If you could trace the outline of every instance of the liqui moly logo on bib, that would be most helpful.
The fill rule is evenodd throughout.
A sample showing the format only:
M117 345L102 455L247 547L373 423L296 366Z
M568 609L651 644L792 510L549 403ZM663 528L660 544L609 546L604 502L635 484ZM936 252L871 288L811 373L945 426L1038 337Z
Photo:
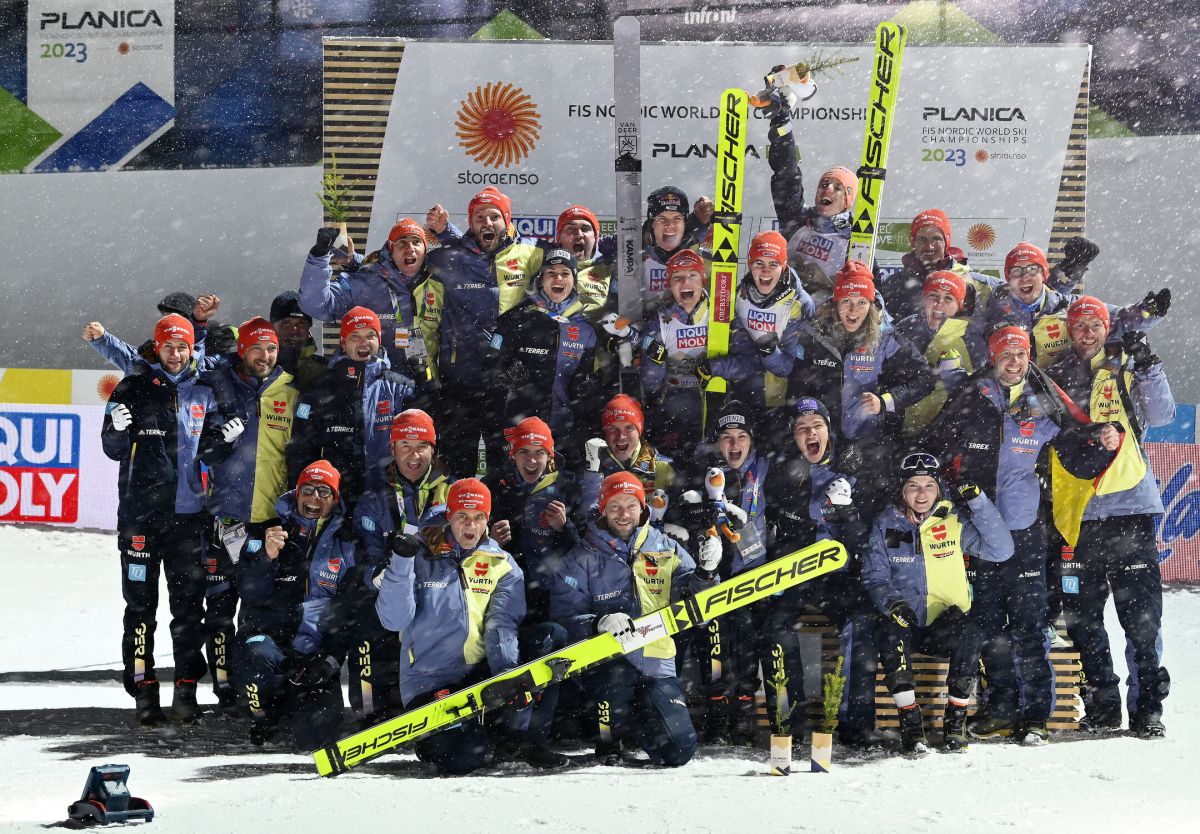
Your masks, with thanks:
M702 347L707 347L707 326L685 327L681 328L676 331L676 344L679 349Z
M809 238L800 241L796 249L797 253L803 255L814 258L821 261L828 261L833 244L829 241L821 238Z
M652 292L661 292L667 289L667 272L665 267L651 267L649 271L649 290Z
M74 522L78 518L80 439L80 417L70 414L0 412L0 521L19 522Z
M774 332L777 315L772 312L752 309L748 311L747 326L749 330L764 332Z

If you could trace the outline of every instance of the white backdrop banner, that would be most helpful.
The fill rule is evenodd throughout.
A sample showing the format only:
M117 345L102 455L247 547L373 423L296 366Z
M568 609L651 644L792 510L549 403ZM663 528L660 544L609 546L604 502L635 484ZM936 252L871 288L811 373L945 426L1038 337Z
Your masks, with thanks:
M517 228L524 234L552 236L556 216L571 203L584 203L605 220L614 215L612 49L607 43L464 43L416 41L407 43L392 102L367 242L377 248L399 216L422 218L431 206L442 202L461 226L470 196L492 184L512 197ZM954 241L978 268L998 268L1006 252L1021 239L1047 246L1075 105L1091 47L1089 46L913 47L905 55L882 217L879 260L894 263L908 247L907 225L916 212L933 207L943 208L954 222ZM718 94L729 86L758 90L764 71L776 64L853 59L816 75L817 94L795 106L794 126L809 196L820 173L833 165L859 167L873 49L870 45L759 45L712 43L644 45L642 61L643 191L670 183L682 187L692 198L713 193ZM752 233L775 225L765 153L767 122L756 114L752 120L743 210Z

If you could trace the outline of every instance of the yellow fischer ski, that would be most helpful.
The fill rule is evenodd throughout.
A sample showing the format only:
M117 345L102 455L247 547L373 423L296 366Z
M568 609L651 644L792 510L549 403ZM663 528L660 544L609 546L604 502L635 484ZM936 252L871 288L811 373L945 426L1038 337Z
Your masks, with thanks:
M907 37L905 27L886 20L876 29L876 47L861 164L858 170L859 190L852 213L853 221L847 258L872 266L880 213L881 199L886 172L891 135L894 124L901 65Z

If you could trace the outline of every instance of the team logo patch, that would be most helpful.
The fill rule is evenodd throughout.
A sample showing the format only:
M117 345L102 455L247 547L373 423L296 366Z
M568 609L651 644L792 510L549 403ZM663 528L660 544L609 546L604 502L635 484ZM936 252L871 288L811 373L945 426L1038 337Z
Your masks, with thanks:
M287 407L287 401L273 400L273 411L277 414L285 414Z
M657 575L659 569L656 563L650 560L646 560L645 564L645 568L647 575L652 576Z
M1031 420L1026 421L1019 421L1018 425L1022 436L1026 437L1030 437L1034 434L1035 428L1035 422Z
M376 530L376 525L373 519L369 517L364 516L361 520L362 527L366 530L372 532Z
M947 535L946 527L943 523L930 528L934 539L937 541L942 541L946 539Z
M1063 544L1061 551L1061 557L1063 561L1072 561L1074 557L1074 547Z
M217 559L206 559L205 564L206 572L210 575L216 575L218 568L218 564Z
M311 413L311 406L308 404L301 404L296 411L296 417L299 419L308 419Z
M486 575L489 567L486 562L476 562L474 566L474 574L478 577L482 577Z
M131 545L135 551L143 551L145 544L145 536L131 536Z
M1052 339L1058 339L1061 335L1061 326L1057 323L1047 324L1046 332L1048 337Z
M377 415L389 415L391 411L391 407L390 400L382 400L377 403L376 409Z
M519 261L516 259L511 259L506 262L506 267L508 270L513 272L518 271L519 267Z
M328 567L330 571L335 574L340 573L341 563L341 558L330 558L328 561Z
M1075 576L1062 576L1062 589L1064 593L1075 594L1080 594L1080 588L1079 577Z
M566 328L567 339L570 341L578 341L580 332L579 327L571 325Z
M146 565L138 564L130 564L127 571L128 579L132 581L142 582L146 581Z
M205 414L205 407L203 404L195 403L190 406L190 412L192 417L198 420L203 418Z
M248 540L246 547L247 553L255 553L261 550L263 545L262 540Z

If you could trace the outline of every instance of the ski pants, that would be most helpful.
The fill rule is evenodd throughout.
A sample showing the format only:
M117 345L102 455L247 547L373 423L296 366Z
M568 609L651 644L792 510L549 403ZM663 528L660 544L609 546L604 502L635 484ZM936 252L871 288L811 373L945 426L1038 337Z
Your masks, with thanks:
M563 626L553 622L545 622L539 624L522 626L519 631L518 642L521 662L531 662L571 643L567 631ZM543 742L549 738L557 709L561 684L556 684L548 687L538 695L532 708L527 732L530 738Z
M1128 653L1132 655L1131 672L1136 670L1137 690L1130 711L1144 716L1161 717L1163 699L1169 692L1170 677L1162 665L1159 643L1162 613L1162 590L1152 515L1140 514L1083 522L1072 560L1063 560L1061 581L1068 633L1080 655L1092 705L1100 710L1120 714L1119 678L1114 672L1108 636L1103 623L1104 608L1111 590L1118 617L1127 639Z
M233 681L247 697L251 715L255 720L273 723L290 721L294 743L298 749L312 750L332 743L338 739L343 717L340 676L322 686L297 686L285 679L284 668L286 655L271 636L257 633L235 643L233 670Z
M1015 547L1014 557L1001 563L974 560L974 598L970 618L980 629L983 641L982 658L987 680L987 711L994 716L1021 720L1023 724L1047 723L1052 712L1055 694L1054 674L1049 658L1049 639L1047 633L1046 574L1047 535L1044 522L1040 520L1029 527L1011 532Z
M124 523L118 533L118 545L121 555L121 586L125 603L122 644L123 684L129 695L135 695L139 685L157 683L154 654L160 568L165 573L171 615L170 630L174 655L175 679L194 681L202 679L207 668L203 650L205 640L203 603L205 590L202 562L208 533L206 516L199 514L171 514L148 521Z
M417 739L414 745L418 759L433 765L441 775L463 775L471 773L483 765L492 748L511 741L528 729L532 709L528 707L516 709L510 706L484 716L475 715L445 729ZM460 680L437 692L423 693L412 698L405 705L405 710L412 710L436 700L441 693L454 692L484 680L491 675L486 662L475 666Z
M453 384L442 387L439 401L440 419L438 423L439 452L449 471L460 477L476 475L478 468L478 444L481 433L485 444L488 471L502 464L501 450L503 445L502 432L503 426L497 424L483 380L478 380L475 389Z
M797 609L794 600L785 595L771 598L735 610L709 623L708 636L707 691L710 711L748 698L752 700L764 682L768 716L777 715L780 710L792 715L798 728L802 727L805 700L803 667L797 633L794 627ZM785 681L782 687L783 703L779 702L780 688L772 681Z
M203 561L204 571L204 594L206 651L209 671L213 682L214 691L221 699L234 698L236 691L231 676L232 654L235 637L235 620L238 601L238 596L234 580L236 568L222 543L214 536L208 545Z
M347 661L348 673L348 690L351 707L363 726L371 726L401 713L404 708L399 694L400 642L396 633L388 631L380 624L374 603L376 594L363 591L355 606L356 614L353 627L356 633Z
M875 686L879 656L877 644L886 638L882 630L882 618L861 587L858 577L841 571L821 578L798 590L804 603L818 610L839 628L846 684L839 713L839 735L859 735L875 729Z
M958 608L950 608L943 612L938 618L924 626L903 627L888 616L883 627L890 638L880 643L880 659L892 694L915 690L915 679L911 665L911 654L918 653L938 657L949 657L947 687L950 697L966 700L973 694L977 677L978 663L982 642L982 634L977 624Z
M652 678L642 675L629 661L618 659L586 674L584 680L598 703L599 737L602 742L619 740L636 744L648 754L652 763L669 767L679 767L691 760L697 745L697 735L688 710L683 690L677 678Z

